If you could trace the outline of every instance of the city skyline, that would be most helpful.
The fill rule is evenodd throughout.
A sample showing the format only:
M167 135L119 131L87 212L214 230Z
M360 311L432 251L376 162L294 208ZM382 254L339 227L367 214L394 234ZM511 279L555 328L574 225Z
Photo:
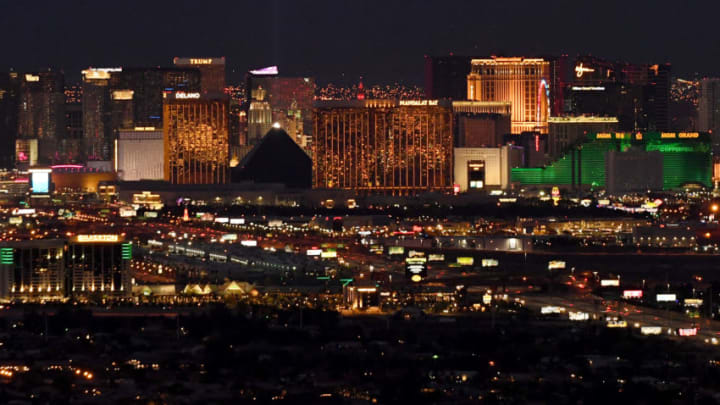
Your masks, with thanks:
M720 7L716 4L692 5L666 1L649 4L610 1L588 13L578 4L570 2L542 5L524 1L519 4L484 4L454 1L438 7L432 2L404 2L382 3L373 1L354 4L330 2L237 3L212 2L198 5L193 2L154 2L149 4L132 1L112 6L99 2L81 3L75 8L42 1L44 13L37 13L37 5L7 4L1 18L0 33L5 40L4 60L0 68L29 71L52 67L64 70L72 82L80 80L80 71L89 66L169 66L173 57L192 55L223 55L227 57L229 83L239 83L248 69L279 64L284 75L315 75L319 82L354 83L361 76L374 83L392 83L401 78L408 84L422 84L422 60L424 55L504 55L593 54L612 60L631 60L644 63L673 63L675 75L712 75L717 73L720 56L712 39L710 15ZM663 23L665 14L691 21L672 31ZM119 24L108 27L102 17L111 15ZM120 43L124 46L107 46Z
M0 71L0 404L253 404L262 403L400 404L538 403L605 404L720 403L720 87L720 62L713 18L720 6L668 1L606 2L358 1L101 1L39 2L7 4L0 16L3 55Z

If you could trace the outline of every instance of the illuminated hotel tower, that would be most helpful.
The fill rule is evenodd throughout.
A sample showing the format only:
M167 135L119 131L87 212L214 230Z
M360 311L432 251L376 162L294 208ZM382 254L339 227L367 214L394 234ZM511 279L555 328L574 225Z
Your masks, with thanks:
M452 154L453 140L451 107L440 103L436 100L353 100L349 101L319 101L315 103L313 141L313 188L342 189L351 190L361 193L375 193L397 195L409 195L430 191L448 192L452 187Z
M0 297L4 298L37 300L50 299L60 299L66 295L66 275L63 258L65 241L56 239L46 239L44 240L29 240L14 242L7 242L0 244Z
M110 122L112 117L110 84L111 72L116 69L95 69L91 68L82 71L82 87L83 91L82 102L83 135L84 141L84 156L89 160L110 160L111 156L113 136L113 129Z
M228 102L227 98L201 98L200 93L168 92L164 94L163 112L164 132L164 179L174 184L220 184L228 182L229 159Z
M111 89L126 91L117 97L113 92L114 101L124 101L125 107L132 109L132 122L133 126L162 128L163 93L170 91L192 93L201 91L201 72L195 68L165 68L156 67L152 68L123 68L121 73L111 75Z
M132 279L130 271L130 262L132 258L132 244L124 241L122 235L112 234L95 234L85 235L81 234L72 238L69 242L65 259L66 271L69 276L70 292L71 296L90 296L94 294L100 294L107 297L130 296L132 289Z
M58 145L60 140L64 138L65 128L65 110L64 77L62 72L45 71L45 72L29 73L25 74L21 83L19 103L18 126L18 138L22 140L33 139L37 140L39 163L51 163L58 159Z
M204 93L223 93L225 86L225 57L214 57L210 58L206 57L202 58L197 57L193 58L185 58L175 57L173 60L174 65L181 68L197 68L200 72L201 91Z
M18 72L0 72L0 168L10 169L14 160L15 152L15 147L18 129L18 105L20 85L22 78Z
M544 59L536 58L508 57L493 57L489 59L472 59L471 64L471 72L468 76L468 99L478 101L508 101L512 103L511 124L512 133L520 133L524 131L539 131L546 134L548 129L547 124L550 113L550 90L549 85L550 63Z
M251 100L249 104L248 115L248 127L247 144L255 144L272 128L272 110L269 102L265 100L266 90L260 87L260 88L251 91Z

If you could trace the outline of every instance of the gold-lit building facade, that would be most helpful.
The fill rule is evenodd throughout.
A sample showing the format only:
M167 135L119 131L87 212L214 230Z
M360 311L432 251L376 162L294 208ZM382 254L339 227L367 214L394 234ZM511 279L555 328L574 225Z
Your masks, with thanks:
M172 184L223 184L229 181L229 161L228 100L224 98L213 99L200 97L200 93L165 93L163 108L164 134L164 179Z
M547 134L550 111L550 62L540 58L504 57L493 57L486 59L471 59L471 71L467 78L468 99L476 101L496 101L511 102L512 108L511 118L512 133L520 133L526 131L537 131Z
M83 123L84 151L82 156L88 160L110 160L112 155L112 144L113 130L111 126L111 96L109 84L112 72L102 69L87 69L82 71L82 119Z
M448 192L452 187L452 153L453 141L451 105L444 105L435 100L406 101L384 100L355 100L351 101L317 101L314 109L313 154L313 188L351 190L364 194L410 195L430 191Z
M94 193L99 191L99 185L104 182L111 183L117 181L117 173L113 171L94 171L83 169L76 169L70 168L66 169L58 168L54 168L51 174L51 181L56 191L61 192L81 192Z
M62 160L58 146L65 137L66 125L64 83L64 74L60 72L49 71L24 74L20 86L17 135L17 139L36 139L38 146L38 161L42 164L50 164Z

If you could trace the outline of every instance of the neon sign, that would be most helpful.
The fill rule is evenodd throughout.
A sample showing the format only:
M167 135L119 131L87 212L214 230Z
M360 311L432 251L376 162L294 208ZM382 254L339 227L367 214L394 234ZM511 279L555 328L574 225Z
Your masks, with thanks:
M190 58L190 64L198 64L196 65L205 64L212 64L213 60L214 59L208 58Z
M437 106L438 104L438 100L400 100L399 103L400 106Z
M200 97L200 93L192 93L179 92L175 93L175 98L178 99L199 99Z
M595 72L594 68L585 67L581 61L575 68L576 75L577 79L582 77L584 73L588 73Z
M82 234L77 236L77 241L81 243L98 242L118 242L120 237L116 234L100 234L84 235Z

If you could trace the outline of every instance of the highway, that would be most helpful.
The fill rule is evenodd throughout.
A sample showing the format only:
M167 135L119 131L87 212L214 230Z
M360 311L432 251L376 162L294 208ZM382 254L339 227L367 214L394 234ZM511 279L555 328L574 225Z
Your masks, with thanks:
M612 317L619 317L627 322L627 327L636 329L643 326L658 326L662 328L664 335L679 339L689 339L704 342L713 338L720 339L720 322L703 318L692 319L682 313L666 310L636 306L622 301L606 300L589 294L581 295L561 296L539 295L525 294L520 297L528 308L539 312L543 306L555 306L565 308L565 313L559 316L567 318L567 311L578 311L590 314L590 319L598 319ZM669 334L668 329L672 331L682 328L699 327L696 337L679 337L675 333Z

